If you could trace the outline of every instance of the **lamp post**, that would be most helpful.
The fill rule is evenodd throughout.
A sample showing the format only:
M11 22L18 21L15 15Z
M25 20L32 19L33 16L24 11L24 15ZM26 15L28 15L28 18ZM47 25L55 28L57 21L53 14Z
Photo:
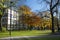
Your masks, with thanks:
M11 22L12 22L11 20L12 16L11 18L12 14L12 7L11 9L12 5L13 2L11 0L10 5L10 29L9 34L11 38Z

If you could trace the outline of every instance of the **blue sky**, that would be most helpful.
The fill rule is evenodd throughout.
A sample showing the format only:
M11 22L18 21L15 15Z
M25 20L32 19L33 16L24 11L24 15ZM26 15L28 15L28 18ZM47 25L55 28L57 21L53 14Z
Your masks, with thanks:
M49 9L49 8L48 4L47 6L45 2L41 2L44 0L37 1L39 0L28 0L24 1L26 0L22 0L18 2L18 6L25 5L29 6L31 9L31 11L35 12L38 11L43 11Z
M17 5L19 6L26 5L30 7L31 9L31 11L36 12L38 12L39 10L39 12L48 10L49 9L49 5L48 5L42 0L38 1L40 0L20 0ZM56 15L55 13L54 15ZM60 8L59 9L60 11Z
M45 2L41 2L44 0L37 1L39 0L32 0L34 1L30 0L27 0L26 5L28 5L32 10L33 11L37 11L35 10L43 11L48 9L46 8L49 8L46 4Z

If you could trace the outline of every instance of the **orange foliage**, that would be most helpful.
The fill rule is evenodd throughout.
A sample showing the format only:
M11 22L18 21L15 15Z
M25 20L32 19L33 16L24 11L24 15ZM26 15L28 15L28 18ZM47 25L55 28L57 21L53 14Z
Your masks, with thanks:
M22 20L24 24L26 24L34 26L40 26L44 27L45 25L49 25L49 27L51 23L49 22L48 22L40 17L36 15L34 14L36 13L31 12L29 7L25 6L21 6L20 9L21 10L23 14L21 15L22 17L23 19ZM22 15L23 15L24 16L22 16ZM20 18L20 20L21 20L21 19Z

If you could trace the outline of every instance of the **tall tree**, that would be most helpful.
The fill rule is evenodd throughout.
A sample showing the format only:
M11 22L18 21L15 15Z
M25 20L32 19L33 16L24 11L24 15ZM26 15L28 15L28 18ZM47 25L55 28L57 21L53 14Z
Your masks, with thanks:
M1 23L1 19L3 15L3 11L5 7L4 8L3 1L4 0L0 0L0 31L2 31Z
M50 7L50 11L52 19L52 33L54 33L54 22L53 13L53 9L58 5L59 1L59 0L57 2L55 5L52 5L53 1L51 0Z
M24 22L22 23L29 25L35 26L39 25L41 21L40 17L39 17L36 15L34 15L36 14L30 11L31 10L28 6L24 5L25 6L21 6L20 9L20 14L21 14L21 10L22 11L22 15L21 15L20 16L20 18L22 16L23 19L21 21L21 18L20 19L20 21Z
M54 10L53 9L59 4L59 0L54 1L56 0L48 0L50 1L45 0L49 5L50 3L50 11L51 15L52 19L51 17L52 21L52 33L54 33L54 20L53 16ZM56 3L56 1L57 1L57 2Z

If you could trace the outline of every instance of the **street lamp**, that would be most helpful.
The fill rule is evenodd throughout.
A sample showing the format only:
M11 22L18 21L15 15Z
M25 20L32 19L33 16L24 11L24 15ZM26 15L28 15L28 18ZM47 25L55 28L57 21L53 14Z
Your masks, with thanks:
M11 38L11 18L12 14L11 16L12 11L12 7L11 9L13 3L14 2L10 1L10 29L9 34Z

